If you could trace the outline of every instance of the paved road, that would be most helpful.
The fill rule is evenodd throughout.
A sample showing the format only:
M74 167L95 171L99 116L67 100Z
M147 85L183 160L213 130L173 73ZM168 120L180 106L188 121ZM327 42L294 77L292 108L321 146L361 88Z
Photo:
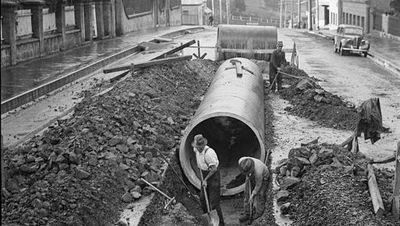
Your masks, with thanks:
M360 149L365 151L365 153L371 157L381 157L393 154L400 137L400 77L395 74L388 71L380 65L376 64L371 58L365 58L358 55L339 56L338 54L333 52L331 42L324 38L318 37L299 31L282 30L280 32L294 41L297 45L300 57L300 67L310 75L321 80L320 85L326 90L341 97L346 101L348 101L358 106L363 102L371 98L380 98L383 120L383 125L390 128L391 133L386 134L382 134L382 139L373 145L368 141L363 142L360 138ZM309 47L312 42L312 48Z
M178 27L164 27L155 29L151 29L146 31L134 32L116 38L93 42L89 45L82 46L52 55L20 63L14 66L1 69L1 102L28 90L54 80L79 69L90 65L125 50L133 47L141 42L148 41L156 37L165 35L167 37L177 35L186 29L195 29L199 26L180 26Z

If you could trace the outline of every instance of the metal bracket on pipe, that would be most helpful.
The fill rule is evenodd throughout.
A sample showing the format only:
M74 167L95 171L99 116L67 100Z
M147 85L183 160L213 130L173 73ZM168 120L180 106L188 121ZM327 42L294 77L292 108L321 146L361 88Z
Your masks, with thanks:
M230 63L235 66L236 72L237 77L242 77L243 75L242 65L241 61L235 59L231 59L233 60L230 60Z

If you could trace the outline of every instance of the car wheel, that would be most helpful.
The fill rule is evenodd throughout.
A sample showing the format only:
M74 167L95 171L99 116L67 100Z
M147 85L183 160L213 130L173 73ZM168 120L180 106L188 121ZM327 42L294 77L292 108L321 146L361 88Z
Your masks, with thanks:
M368 56L368 52L364 52L364 57L367 57Z

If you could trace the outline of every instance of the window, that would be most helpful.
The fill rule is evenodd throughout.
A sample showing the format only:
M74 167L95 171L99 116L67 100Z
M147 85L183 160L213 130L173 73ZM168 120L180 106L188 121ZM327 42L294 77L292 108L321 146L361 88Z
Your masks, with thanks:
M153 8L153 1L143 0L123 0L123 4L127 15L133 15L147 12L151 12Z
M170 0L170 6L171 10L173 8L179 7L181 4L181 0Z

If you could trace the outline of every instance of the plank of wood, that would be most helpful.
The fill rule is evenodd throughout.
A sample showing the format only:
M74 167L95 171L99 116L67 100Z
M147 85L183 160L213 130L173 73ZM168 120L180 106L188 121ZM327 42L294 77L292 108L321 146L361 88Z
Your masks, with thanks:
M345 147L347 145L351 142L353 141L353 139L357 132L357 130L356 128L353 132L353 134L343 142L339 145L342 147Z
M114 77L110 79L111 84L112 83L122 78L128 74L133 70L134 70L134 67L131 67L133 68L129 70L122 73L121 74Z
M163 59L148 61L143 63L135 64L134 66L134 70L137 70L145 68L151 66L156 65L169 63L177 61L180 61L189 60L193 57L190 55L184 55L186 56L171 57ZM103 71L104 74L120 71L129 70L132 68L132 64L127 65L121 66L105 69Z
M396 157L395 170L394 182L393 193L393 199L392 212L395 219L400 220L400 142L398 142L397 145L397 151L395 157Z
M189 46L186 48L195 48L198 49L196 48L205 49L214 49L217 47L213 46Z
M357 136L354 136L353 139L352 147L351 152L355 154L355 153L359 152L358 140Z
M381 216L384 212L384 208L383 203L378 186L374 172L374 170L371 164L368 164L368 185L370 194L372 201L373 206L375 214Z
M182 50L183 49L196 43L196 41L194 40L192 40L188 42L169 51L167 51L167 52L160 55L152 59L153 60L155 60L165 58L172 54Z

